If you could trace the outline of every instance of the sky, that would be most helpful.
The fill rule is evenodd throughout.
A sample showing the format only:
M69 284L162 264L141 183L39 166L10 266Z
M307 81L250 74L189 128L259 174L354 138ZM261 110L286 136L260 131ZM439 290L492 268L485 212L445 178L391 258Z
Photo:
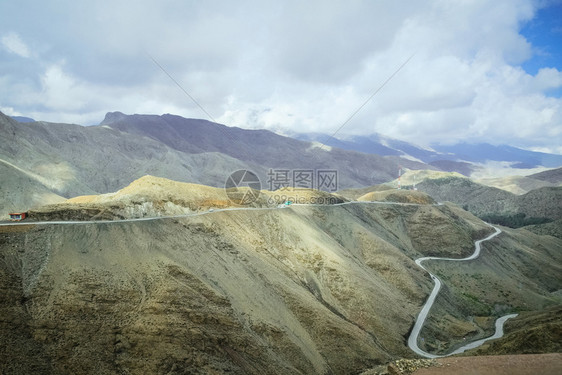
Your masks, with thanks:
M378 133L421 145L488 142L562 154L562 0L494 0L244 1L138 0L134 1L0 0L0 110L6 114L27 116L38 120L88 125L99 124L107 112L154 114L170 113L193 118L207 118L226 125L252 129L264 128L279 132L318 132L334 134L368 98L375 94L337 135ZM408 61L378 92L379 87ZM194 103L182 89L199 104Z

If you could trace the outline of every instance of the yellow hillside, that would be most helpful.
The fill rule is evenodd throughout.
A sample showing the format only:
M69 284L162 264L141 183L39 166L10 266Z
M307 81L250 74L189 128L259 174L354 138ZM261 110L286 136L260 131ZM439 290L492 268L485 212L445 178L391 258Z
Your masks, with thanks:
M136 180L126 187L114 193L98 195L81 196L69 199L65 203L78 204L115 204L119 203L130 204L138 204L146 202L161 203L171 202L176 205L193 209L215 207L227 207L232 205L227 196L224 189L189 183L179 182L163 178L147 175Z
M368 193L358 198L359 201L378 201L393 202L404 203L427 204L435 204L436 202L430 196L425 193L419 191L407 190L400 190L394 189L392 190L380 191L376 191Z
M289 201L294 204L334 204L344 202L346 199L338 195L310 189L283 189L275 191L256 191L246 187L230 189L228 195L225 189L189 183L185 183L147 175L133 182L126 187L114 193L95 195L80 196L69 199L62 203L44 206L33 211L36 218L69 220L70 219L107 219L148 217L166 215L179 215L208 210L235 207L239 207L243 199L248 196L255 199L244 203L242 207L274 207Z
M448 172L429 170L405 170L401 178L401 186L412 185L415 183L419 183L424 180L429 179L439 179L448 177L467 178L467 177L459 173L455 172ZM398 178L388 183L388 184L396 188L398 184Z

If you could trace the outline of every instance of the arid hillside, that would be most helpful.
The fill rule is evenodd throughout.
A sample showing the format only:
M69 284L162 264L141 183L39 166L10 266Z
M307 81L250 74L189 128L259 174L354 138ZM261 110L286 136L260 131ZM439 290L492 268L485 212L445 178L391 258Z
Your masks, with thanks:
M285 188L274 191L261 190L253 190L248 187L232 188L227 190L198 184L184 183L162 178L147 175L133 182L126 187L114 193L73 197L63 202L42 206L29 211L29 216L32 221L51 220L109 220L164 216L184 215L217 209L248 208L273 208L288 202L299 204L335 204L347 201L343 196L312 189L303 189ZM242 204L245 194L250 196L251 202Z
M555 183L559 184L562 183L562 167L553 169L541 172L528 176L529 177L537 180L546 181L551 183Z
M473 241L491 232L489 227L469 213L455 206L352 203L343 205L293 206L289 208L208 212L199 216L126 222L0 227L0 312L1 372L7 374L41 373L154 374L349 374L358 373L400 357L414 357L405 342L416 316L434 283L412 260L422 255L465 256L473 251ZM539 311L562 302L557 291L562 290L560 239L539 236L526 231L507 231L487 244L480 259L453 267L429 264L448 285L438 299L423 333L429 350L443 351L471 339L491 334L493 317L507 311Z
M467 178L447 177L435 179L426 179L417 185L418 190L425 192L440 202L448 201L453 202L465 208L478 216L493 214L509 215L524 214L528 217L543 218L554 220L562 218L562 207L560 203L562 199L562 187L544 187L532 190L522 195L517 195L500 189L479 184Z
M20 212L27 208L37 208L44 205L58 203L65 201L65 198L53 193L49 187L44 185L44 181L40 181L36 176L30 175L10 164L0 161L0 174L2 182L0 182L0 220L4 220L9 212Z
M390 189L392 190L378 191L371 192L361 196L356 200L361 201L372 201L391 202L427 205L428 204L436 204L436 202L428 195L422 192L414 191L402 190Z
M552 187L561 186L561 182L550 182L547 180L542 180L524 176L510 176L508 177L479 179L475 181L484 185L498 188L519 195L525 194L532 190L544 187Z

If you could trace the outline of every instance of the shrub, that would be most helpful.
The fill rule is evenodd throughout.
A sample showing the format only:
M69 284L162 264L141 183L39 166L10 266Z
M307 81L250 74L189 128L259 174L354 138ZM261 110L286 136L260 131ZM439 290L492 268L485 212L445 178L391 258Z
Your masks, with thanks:
M493 224L497 224L513 228L519 228L524 226L540 224L548 223L554 220L542 217L526 217L526 213L518 213L516 214L485 214L480 216L481 219L488 222Z

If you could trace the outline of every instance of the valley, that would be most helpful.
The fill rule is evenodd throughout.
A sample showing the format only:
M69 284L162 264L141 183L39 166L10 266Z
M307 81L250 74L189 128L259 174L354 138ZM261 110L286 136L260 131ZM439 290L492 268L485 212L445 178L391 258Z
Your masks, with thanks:
M35 367L54 372L207 373L357 373L397 358L414 356L405 343L415 320L433 286L432 278L413 261L421 256L465 257L473 252L473 242L494 232L491 228L461 208L448 204L438 205L426 199L426 203L374 202L292 206L288 208L252 208L207 210L184 217L141 218L59 224L44 222L1 227L2 277L4 288L2 340L12 344L4 355L21 360L0 359L13 372L24 372ZM423 346L434 354L446 353L466 341L491 336L495 317L509 312L538 311L560 304L560 240L524 233L527 240L519 242L520 232L507 229L500 235L483 244L481 258L443 267L437 261L427 266L445 282L422 330ZM199 196L205 187L190 186L191 196ZM494 294L483 285L502 285ZM540 277L528 267L541 267ZM533 241L540 241L540 248L533 247ZM78 205L89 199L75 199Z
M159 1L155 0L49 1L0 1L0 371L0 375L562 375L562 0L442 1Z

